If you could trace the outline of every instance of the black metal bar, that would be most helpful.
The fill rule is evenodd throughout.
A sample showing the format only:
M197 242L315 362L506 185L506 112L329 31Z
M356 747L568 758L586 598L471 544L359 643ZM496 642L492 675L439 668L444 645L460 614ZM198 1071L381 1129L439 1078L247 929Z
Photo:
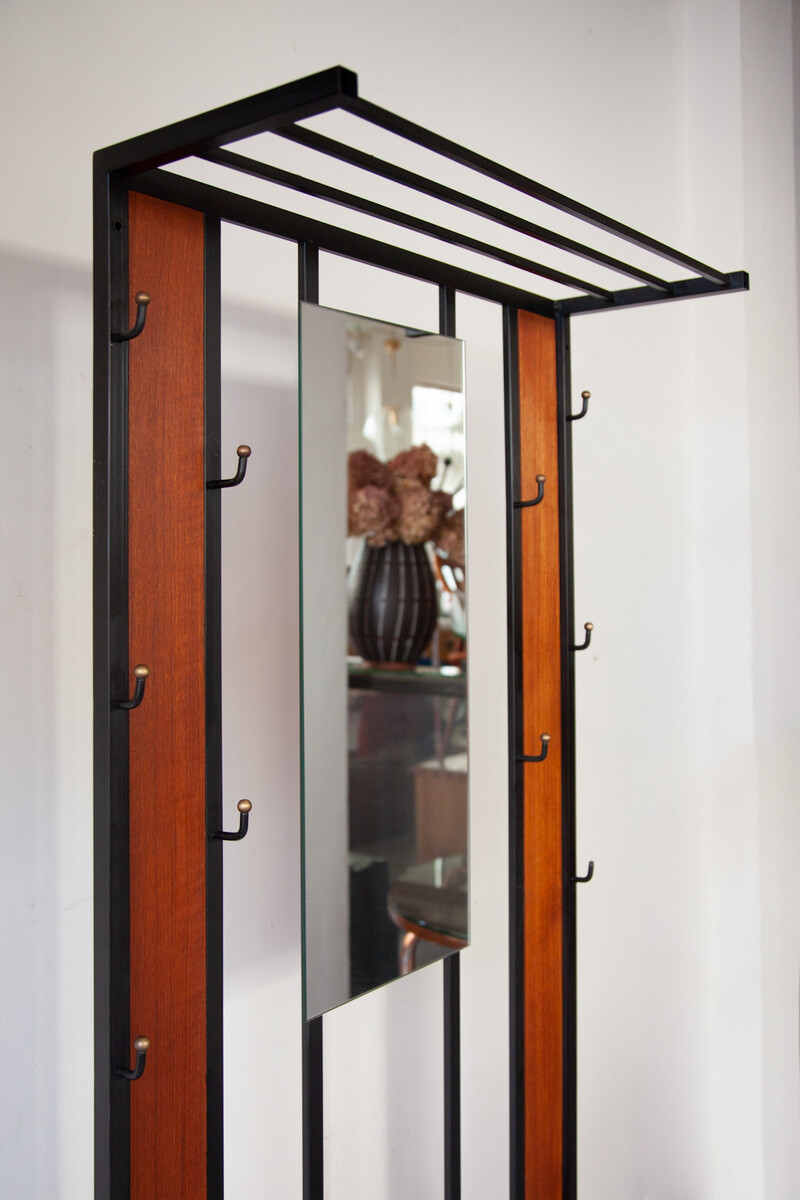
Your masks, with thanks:
M444 284L462 292L500 303L508 303L550 317L555 315L555 302L547 298L403 249L220 189L165 171L152 171L138 176L135 182L136 190L217 216L224 220L293 241L311 243L324 251L439 285Z
M115 702L114 707L122 709L132 710L140 705L144 697L147 678L149 677L149 668L143 664L139 664L134 669L135 685L133 697L128 700Z
M521 509L536 506L541 503L544 497L544 486L547 478L542 474L536 475L537 491L537 495L533 500L519 501L514 501L512 506L516 509Z
M218 150L199 156L205 160L346 208L428 236L450 245L473 252L551 281L603 299L608 303L613 302L614 293L610 290L587 282L572 275L434 223L369 200L354 193L344 191L227 150Z
M223 1200L224 1180L223 905L223 869L222 846L217 840L208 840L206 852L206 978L207 1196L216 1200ZM221 503L219 491L205 491L205 693L206 783L206 829L222 827L222 756L221 541ZM206 216L204 224L204 429L206 478L219 476L221 451L221 231L218 216Z
M461 1065L460 1042L460 953L454 952L443 960L444 1118L444 1200L460 1200L461 1192ZM439 334L451 337L456 336L456 293L454 288L442 284L439 289Z
M561 705L562 835L562 1026L563 1117L562 1122L563 1156L563 1200L577 1200L577 1106L576 923L575 890L569 883L575 864L575 676L574 656L569 648L574 622L574 569L572 469L572 426L567 420L571 398L570 335L569 319L560 315L556 321L559 468Z
M518 327L516 309L505 305L503 318L506 465L507 636L508 672L509 769L509 1010L510 1200L525 1200L525 1098L524 1075L525 1044L524 1003L524 783L523 768L518 762L518 747L522 747L523 727L522 692L522 580L520 554L521 514L513 506L520 479Z
M303 1053L302 1062L303 1084L303 1200L324 1200L323 1091L323 1019L321 1015L303 1022Z
M547 757L551 735L547 733L543 733L540 737L541 743L541 752L537 755L527 755L521 754L516 756L517 762L528 763L536 763L544 761Z
M647 304L655 302L689 299L701 296L723 294L749 290L749 274L743 271L734 271L725 277L725 282L720 284L701 278L693 278L676 281L670 294L666 295L659 294L649 287L626 289L614 293L612 308L616 309ZM558 302L558 310L565 316L595 311L609 311L609 305L604 301L599 301L588 298L578 297Z
M389 162L329 138L305 127L292 126L273 130L276 134L299 144L407 187L465 211L485 218L512 230L596 264L638 280L665 292L671 291L671 283L636 267L551 230Z
M662 243L522 175L431 131L358 97L342 97L341 107L359 117L390 132L508 186L520 192L579 219L716 283L727 283L727 275L675 250Z
M454 952L443 960L444 1068L444 1200L460 1200L461 1192L461 1095L460 1030L460 953Z
M590 647L593 629L593 625L590 621L584 624L585 636L584 641L581 645L575 644L570 644L570 650L573 652L582 652Z
M237 486L241 484L245 477L248 460L252 452L250 446L243 444L237 447L237 455L238 459L237 470L233 477L224 479L215 479L206 482L206 488L209 490L229 488Z
M129 1089L115 1073L115 1065L127 1060L130 1052L129 1002L128 714L114 706L113 698L126 694L128 669L127 458L127 346L110 344L110 328L125 324L128 305L127 254L127 194L124 186L96 166L94 176L94 764L95 1148L95 1200L128 1200L130 1178Z
M338 107L343 99L357 97L357 77L351 70L338 66L326 70L116 144L97 152L103 170L133 174L204 152L230 142L261 133L290 121L301 120Z
M237 807L239 814L239 828L235 831L216 830L210 835L214 839L224 841L238 841L243 839L247 834L249 826L249 815L252 808L251 802L247 799L243 799L238 802Z

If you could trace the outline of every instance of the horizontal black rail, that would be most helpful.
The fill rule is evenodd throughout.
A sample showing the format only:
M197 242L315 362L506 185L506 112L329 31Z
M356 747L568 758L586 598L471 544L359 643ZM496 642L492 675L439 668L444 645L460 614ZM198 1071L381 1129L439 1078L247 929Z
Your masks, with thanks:
M726 285L717 285L696 277L674 282L672 293L666 297L647 287L627 289L614 293L612 307L619 308L647 304L655 301L688 299L704 295L723 294L729 292L745 291L749 289L749 276L747 272L739 271L728 274ZM600 310L608 311L609 306L605 301L595 300L590 297L577 297L557 302L556 311L564 315L578 315L582 313Z
M313 130L298 126L273 131L284 138L446 203L477 216L484 217L507 228L606 268L638 280L664 292L671 291L671 283L632 265L516 215L350 146L326 137Z
M341 108L383 129L499 182L559 210L695 273L712 282L725 285L728 280L727 275L587 206L576 201L480 154L469 150L450 140L391 112L356 96L342 98Z
M478 240L469 236L356 195L307 178L257 160L226 150L216 150L197 156L205 160L349 209L417 232L454 246L468 250L581 292L613 302L613 292L561 271L527 259L514 253Z

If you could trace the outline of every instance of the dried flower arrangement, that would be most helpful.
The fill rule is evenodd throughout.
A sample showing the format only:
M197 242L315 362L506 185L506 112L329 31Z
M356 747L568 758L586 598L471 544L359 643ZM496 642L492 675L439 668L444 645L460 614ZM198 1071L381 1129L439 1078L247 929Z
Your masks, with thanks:
M437 470L437 457L428 445L420 444L400 453L385 464L365 450L352 451L348 458L348 534L352 536L364 535L367 545L378 547L398 541L411 545L432 541L441 554L455 566L464 566L464 512L452 510L452 494L430 488Z

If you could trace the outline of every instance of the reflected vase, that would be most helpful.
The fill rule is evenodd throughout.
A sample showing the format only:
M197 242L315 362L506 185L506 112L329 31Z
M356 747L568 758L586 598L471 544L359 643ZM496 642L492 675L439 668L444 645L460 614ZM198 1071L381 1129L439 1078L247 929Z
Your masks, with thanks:
M349 634L355 648L366 662L415 665L427 646L437 624L438 602L435 580L424 544L407 545L398 541L379 547L364 545L352 569L349 610Z

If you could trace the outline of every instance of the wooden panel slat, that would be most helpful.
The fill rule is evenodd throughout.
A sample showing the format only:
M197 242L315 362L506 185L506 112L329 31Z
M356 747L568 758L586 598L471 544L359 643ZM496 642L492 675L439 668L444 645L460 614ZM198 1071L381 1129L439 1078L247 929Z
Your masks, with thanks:
M129 642L131 667L142 662L151 668L144 701L130 716L130 890L131 1030L152 1039L144 1077L131 1084L131 1200L199 1200L206 1195L205 826L204 543L203 216L181 207L132 192L129 213L129 275L131 296L140 289L152 294L145 329L129 348Z
M525 1031L525 1196L531 1200L557 1200L562 1194L563 1131L562 924L560 600L556 344L555 323L550 319L524 312L519 313L520 499L537 496L536 474L546 474L545 497L541 504L521 511L522 615L524 753L538 754L543 731L552 734L546 761L525 765L524 881Z

